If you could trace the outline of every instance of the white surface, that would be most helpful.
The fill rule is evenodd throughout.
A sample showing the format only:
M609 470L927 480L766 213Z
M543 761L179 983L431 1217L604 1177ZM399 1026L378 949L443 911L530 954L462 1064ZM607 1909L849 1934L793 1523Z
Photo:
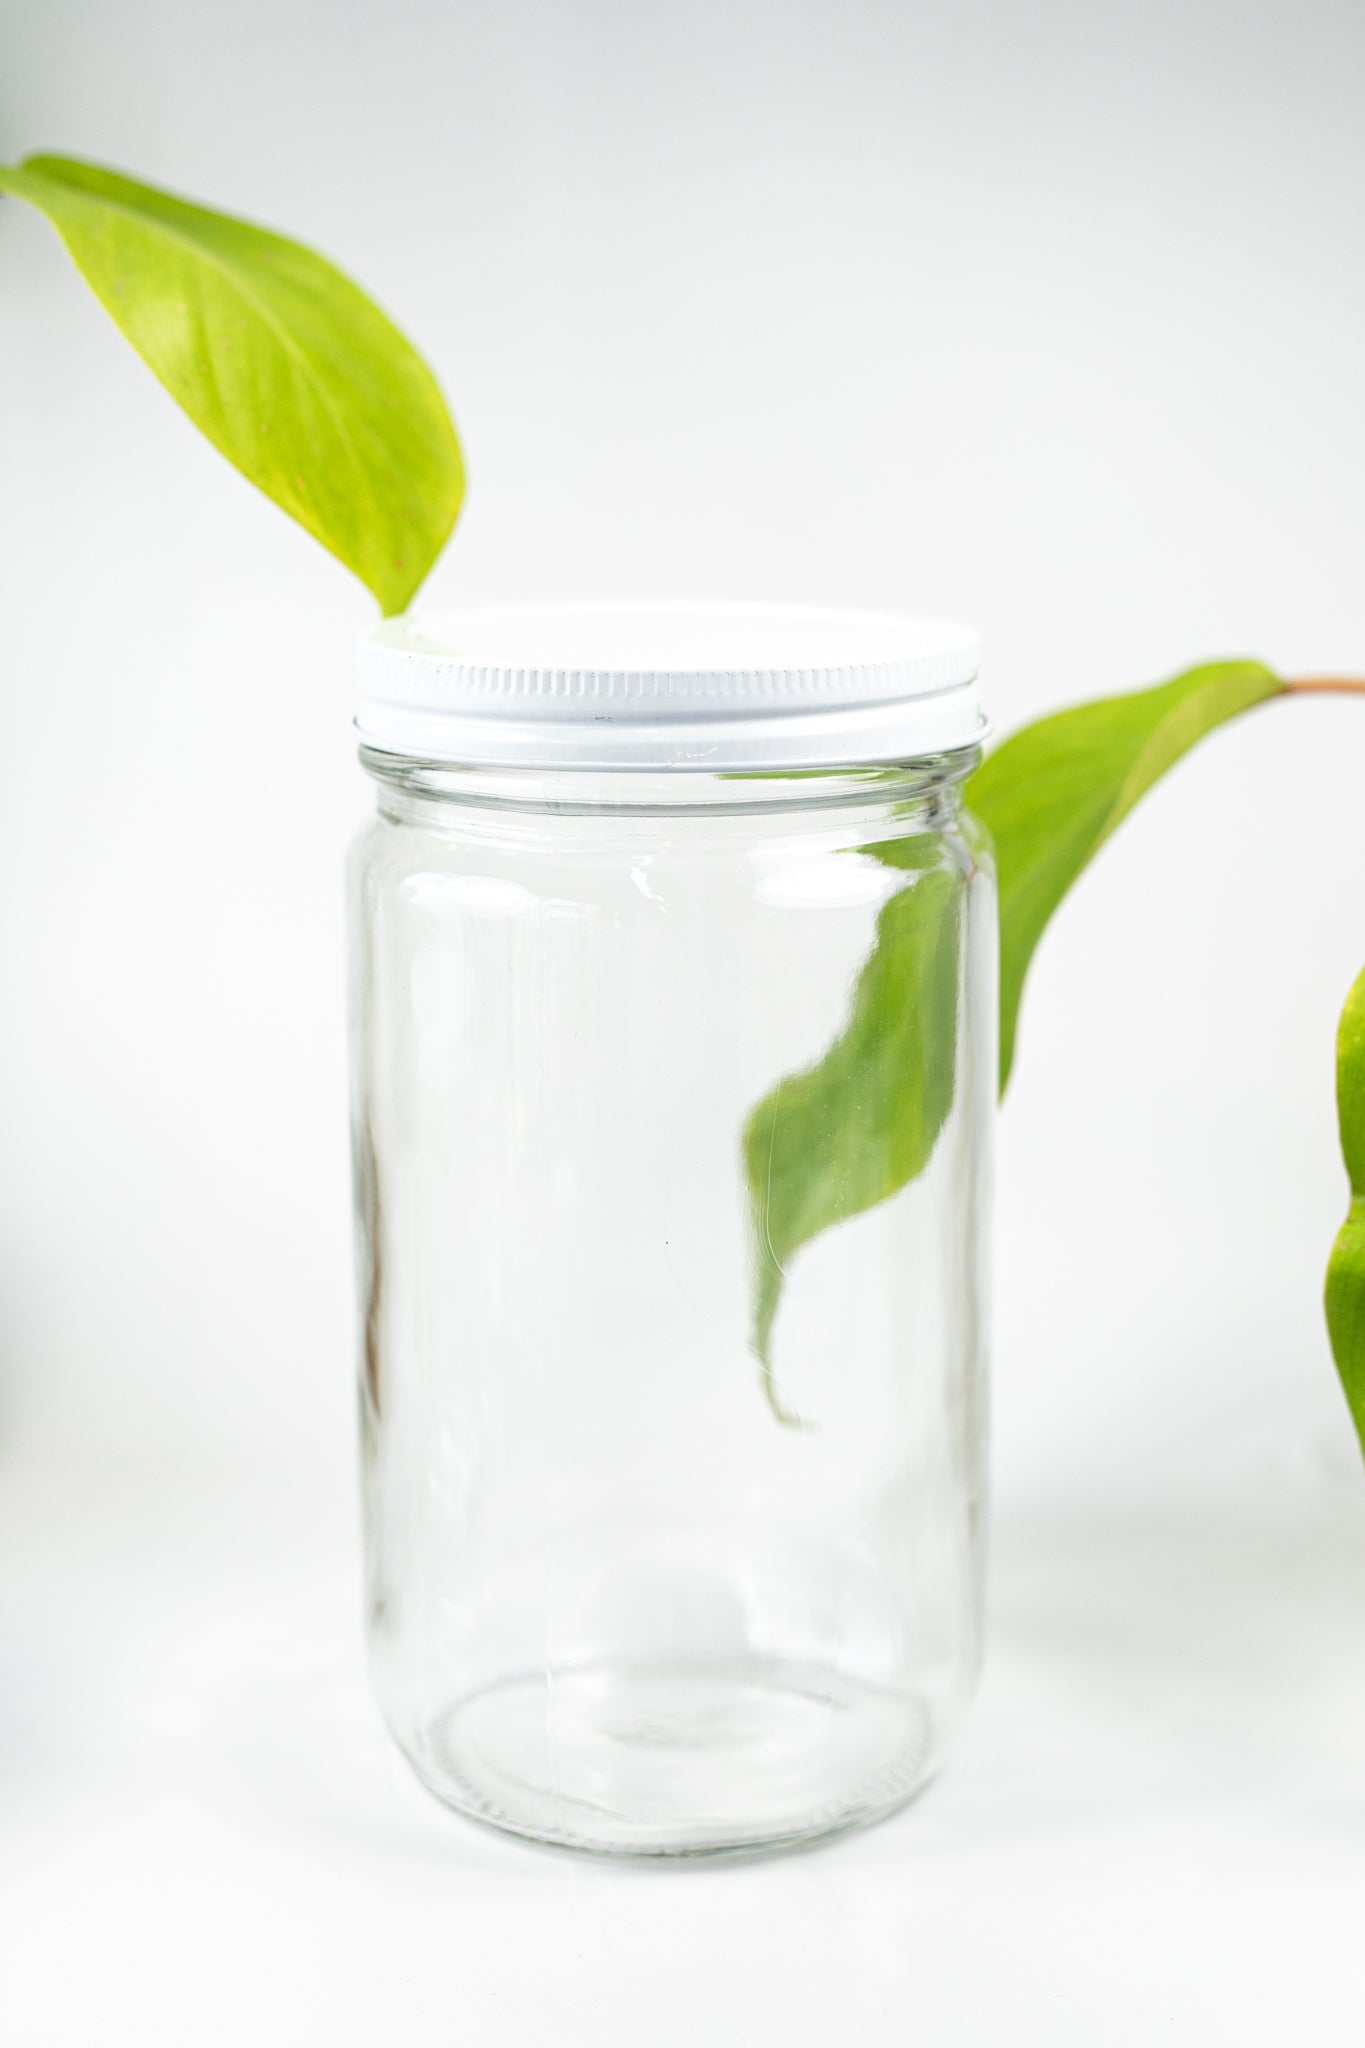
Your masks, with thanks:
M979 635L955 622L835 608L635 601L417 612L381 624L360 644L358 735L381 751L482 766L761 770L905 760L980 743L987 732L975 683L980 660Z
M432 1820L391 1771L359 1678L355 1611L340 859L371 794L351 758L351 652L372 611L337 566L207 453L110 329L39 219L0 203L0 522L6 737L0 765L0 1925L0 2034L7 2044L478 2043L693 2041L1118 2044L1358 2040L1365 1705L1362 1506L1318 1310L1323 1258L1346 1199L1333 1127L1331 1034L1365 947L1359 704L1274 705L1215 737L1143 804L1069 902L1037 958L1001 1140L993 1660L964 1748L923 1806L877 1834L790 1863L688 1873L602 1872L540 1858ZM668 591L944 611L983 628L998 726L1219 653L1254 652L1298 674L1362 668L1364 16L1334 0L915 5L398 0L382 9L299 0L49 0L6 27L4 143L83 150L308 235L374 289L442 369L468 447L472 494L432 603Z
M932 2042L939 2048L1019 2041L1149 2048L1153 2042L1359 2042L1356 1981L1365 1809L1359 1702L1365 1684L1364 1491L1357 1471L1266 1451L1161 1502L1097 1496L1017 1509L1000 1526L992 1664L966 1740L949 1770L915 1807L873 1832L783 1861L667 1868L611 1866L518 1845L441 1813L388 1752L366 1697L358 1650L355 1574L330 1529L299 1513L259 1512L245 1486L30 1462L6 1499L4 1830L0 1838L0 2029L8 2043L300 2044L591 2043Z

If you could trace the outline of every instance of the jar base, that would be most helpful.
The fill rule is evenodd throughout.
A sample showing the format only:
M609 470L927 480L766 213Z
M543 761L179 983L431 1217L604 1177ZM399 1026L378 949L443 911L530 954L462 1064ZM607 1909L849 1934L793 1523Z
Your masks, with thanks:
M542 1843L623 1856L688 1857L757 1853L807 1843L880 1819L908 1801L931 1776L939 1750L930 1709L921 1698L852 1681L824 1667L750 1658L742 1662L607 1665L515 1675L454 1702L430 1720L416 1746L404 1746L419 1777L441 1801L470 1817Z

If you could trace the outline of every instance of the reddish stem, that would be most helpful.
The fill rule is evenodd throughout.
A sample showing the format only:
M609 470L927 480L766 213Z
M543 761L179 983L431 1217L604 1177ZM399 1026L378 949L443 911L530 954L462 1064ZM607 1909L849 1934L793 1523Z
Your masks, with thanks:
M1365 694L1365 680L1348 678L1323 677L1286 681L1284 688L1287 693L1334 693Z

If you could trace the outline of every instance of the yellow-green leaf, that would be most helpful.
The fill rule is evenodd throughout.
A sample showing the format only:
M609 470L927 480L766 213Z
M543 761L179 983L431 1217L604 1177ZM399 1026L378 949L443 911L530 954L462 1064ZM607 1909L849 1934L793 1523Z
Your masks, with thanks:
M88 163L37 155L15 169L0 168L0 190L34 204L56 228L78 268L130 342L198 427L238 469L329 549L372 590L387 615L404 609L452 531L463 494L463 463L452 422L433 376L411 345L359 288L321 257L296 242Z
M1340 1021L1337 1043L1337 1093L1341 1144L1351 1190L1350 1211L1333 1247L1326 1278L1325 1311L1334 1356L1359 1437L1365 1445L1365 971L1354 983Z
M771 1363L772 1331L788 1262L798 1249L825 1229L884 1200L923 1171L951 1108L955 1081L962 876L933 867L890 897L878 916L874 946L852 989L847 1024L818 1062L786 1077L754 1108L743 1134L743 1154L755 1248L752 1347L762 1367L767 1396L782 1420L795 1420L781 1399ZM917 839L864 849L890 866L911 867L935 857L934 842Z
M1000 893L1001 964L1000 1085L1003 1093L1012 1064L1018 1009L1029 962L1052 912L1094 854L1144 794L1190 748L1215 727L1284 690L1283 681L1260 663L1239 659L1196 667L1159 686L1074 707L1025 727L990 755L968 782L966 801L994 840Z

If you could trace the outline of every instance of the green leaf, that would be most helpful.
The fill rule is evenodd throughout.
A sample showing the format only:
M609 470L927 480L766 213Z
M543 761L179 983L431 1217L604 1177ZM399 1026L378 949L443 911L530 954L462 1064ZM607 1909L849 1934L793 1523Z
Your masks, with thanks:
M1000 1086L1003 1093L1012 1063L1018 1008L1029 963L1045 927L1067 890L1119 823L1168 768L1213 728L1285 689L1283 681L1258 662L1239 660L1196 667L1157 687L1074 707L1024 728L991 754L968 782L966 801L994 839L1000 890L1001 959Z
M239 470L327 547L371 589L387 615L404 609L452 531L464 491L462 461L453 425L433 376L413 348L371 301L333 265L295 242L88 163L37 155L16 169L0 168L0 190L37 206L54 225L84 277L134 347L199 428Z
M1331 1346L1358 1434L1365 1445L1365 971L1353 985L1340 1021L1337 1042L1337 1098L1342 1149L1351 1189L1350 1211L1333 1247L1326 1278L1325 1307Z
M856 983L848 1027L814 1067L782 1081L751 1115L744 1134L744 1158L757 1248L752 1341L773 1407L790 1421L779 1400L771 1364L772 1331L786 1267L795 1251L830 1226L887 1198L923 1170L952 1105L956 1029L958 914L939 873L890 899L879 920L874 947ZM1287 687L1268 668L1248 660L1195 668L1158 687L1075 707L1025 728L993 753L966 784L966 803L994 840L999 886L1001 938L1001 1090L1010 1072L1019 1000L1030 959L1051 914L1098 848L1161 775L1211 729ZM920 839L861 849L885 861L927 864L933 842Z
M807 1070L785 1077L751 1114L743 1134L743 1156L755 1241L752 1347L761 1365L768 1399L782 1421L798 1419L782 1402L771 1364L772 1331L787 1265L795 1252L822 1231L879 1203L924 1170L951 1107L955 1082L962 876L935 868L893 895L879 913L874 946L853 987L847 1024L823 1056ZM892 865L912 867L936 856L935 842L919 838L861 850Z

